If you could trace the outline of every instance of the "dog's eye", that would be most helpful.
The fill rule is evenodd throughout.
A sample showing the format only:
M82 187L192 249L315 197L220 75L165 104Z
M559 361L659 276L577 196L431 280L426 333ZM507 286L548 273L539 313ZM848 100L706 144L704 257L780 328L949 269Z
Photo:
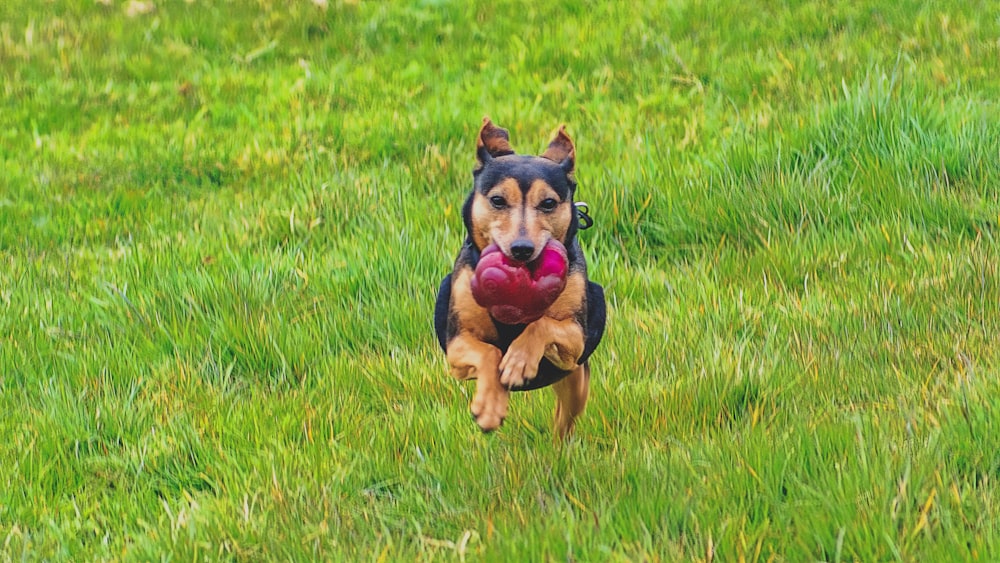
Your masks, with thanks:
M506 199L500 196L491 196L490 201L491 205L496 209L502 209L506 207L507 203Z
M557 207L558 203L555 199L549 198L544 200L539 204L539 208L544 211L552 211Z

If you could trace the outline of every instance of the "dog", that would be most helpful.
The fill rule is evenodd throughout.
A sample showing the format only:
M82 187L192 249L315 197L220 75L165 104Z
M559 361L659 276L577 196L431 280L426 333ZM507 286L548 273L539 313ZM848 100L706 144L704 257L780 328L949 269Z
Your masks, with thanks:
M476 379L476 391L469 410L482 432L491 432L500 426L508 412L509 393L552 386L556 396L555 429L560 438L569 437L588 400L590 376L589 358L603 337L606 319L606 307L603 288L588 279L585 258L576 234L590 224L590 218L575 205L575 147L563 125L541 156L517 155L511 147L508 132L485 117L477 138L473 187L461 210L467 235L450 274L444 278L438 291L434 315L435 331L453 376L459 380ZM471 282L482 250L493 243L507 256L521 263L535 259L552 238L562 243L567 251L568 270L565 288L537 321L513 326L499 322L472 297Z

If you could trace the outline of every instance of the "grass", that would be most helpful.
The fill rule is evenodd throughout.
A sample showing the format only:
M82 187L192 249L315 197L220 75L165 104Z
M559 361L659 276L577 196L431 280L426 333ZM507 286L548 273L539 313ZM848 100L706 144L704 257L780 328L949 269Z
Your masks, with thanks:
M5 2L0 9L0 437L0 553L4 560L148 559L873 561L994 560L1000 557L1000 281L999 11L993 2L544 2L277 2ZM502 430L483 437L466 414L472 386L451 380L430 329L434 293L463 238L459 207L470 184L474 134L484 113L510 129L515 149L538 153L563 121L578 144L579 197L589 202L597 225L582 235L594 278L607 287L609 330L595 356L592 401L570 444L552 444L550 392L518 394Z

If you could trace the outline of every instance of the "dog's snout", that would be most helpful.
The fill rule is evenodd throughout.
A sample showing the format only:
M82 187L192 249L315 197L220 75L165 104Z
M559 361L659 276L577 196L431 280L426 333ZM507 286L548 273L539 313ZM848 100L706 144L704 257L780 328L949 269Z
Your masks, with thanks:
M515 260L526 261L531 258L534 253L535 248L532 242L527 239L522 238L514 241L511 246L511 255Z

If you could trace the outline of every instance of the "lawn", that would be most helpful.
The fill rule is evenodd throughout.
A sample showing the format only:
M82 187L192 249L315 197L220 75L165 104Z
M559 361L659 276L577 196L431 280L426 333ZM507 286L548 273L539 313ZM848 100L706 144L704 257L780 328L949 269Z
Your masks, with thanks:
M1000 6L991 0L862 2L678 0L674 2L226 1L12 0L0 11L0 560L91 560L884 561L998 560L1000 551ZM591 401L569 443L553 441L551 391L516 394L503 428L483 436L467 414L474 384L453 381L431 330L435 292L464 238L459 208L471 184L476 132L484 114L509 130L516 150L538 154L563 122L577 145L578 198L589 202L596 226L581 234L592 278L606 286L609 329L594 357Z

